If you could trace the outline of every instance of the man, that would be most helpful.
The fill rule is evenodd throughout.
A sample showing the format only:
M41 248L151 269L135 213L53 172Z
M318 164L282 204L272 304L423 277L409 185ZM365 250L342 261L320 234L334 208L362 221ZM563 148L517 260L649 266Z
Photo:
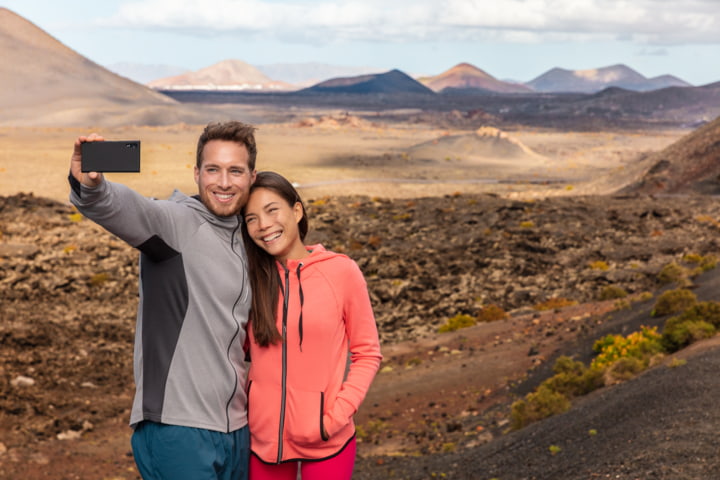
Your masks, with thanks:
M203 479L234 480L247 478L249 439L247 423L246 371L243 352L251 295L247 274L247 260L240 230L240 210L247 201L249 189L256 177L255 163L257 152L253 127L239 122L210 123L199 137L194 175L200 194L191 198L176 191L169 200L153 200L142 196L125 186L107 181L99 172L81 173L82 142L103 141L96 133L76 139L71 160L71 201L83 214L140 251L139 287L140 293L135 340L134 371L136 390L130 422L133 427L132 446L138 468L144 479L162 480Z

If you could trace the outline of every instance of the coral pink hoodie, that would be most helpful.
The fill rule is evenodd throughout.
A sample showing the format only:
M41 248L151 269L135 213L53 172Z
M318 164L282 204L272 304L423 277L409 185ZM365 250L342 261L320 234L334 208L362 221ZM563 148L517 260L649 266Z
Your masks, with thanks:
M376 324L364 278L356 263L346 256L325 250L320 244L308 247L311 254L300 260L287 260L287 268L278 262L281 284L278 310L277 327L283 338L283 342L263 348L255 343L250 329L250 364L248 394L248 409L252 452L266 463L277 463L295 460L317 460L331 457L339 452L355 434L353 418L365 396L382 360Z

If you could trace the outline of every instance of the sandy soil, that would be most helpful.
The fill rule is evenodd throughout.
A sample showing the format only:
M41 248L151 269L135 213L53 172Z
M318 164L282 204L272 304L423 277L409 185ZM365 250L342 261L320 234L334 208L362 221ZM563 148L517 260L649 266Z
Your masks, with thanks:
M448 152L430 161L412 158L406 152L413 146L449 135L466 134L470 132L441 130L423 126L412 127L369 123L361 126L328 126L300 127L295 124L260 125L257 136L259 152L257 168L261 170L277 170L300 185L305 196L315 197L356 194L394 198L450 194L455 192L476 193L490 192L508 195L516 193L539 196L553 194L606 193L593 185L600 178L621 171L639 154L662 149L687 132L681 130L641 132L594 132L512 131L507 134L546 159L542 165L528 170L515 162L506 164L495 161L486 163L464 162L461 153ZM67 168L73 142L76 137L95 131L110 139L139 139L143 142L141 174L110 174L109 178L126 184L148 196L167 198L175 187L188 193L197 190L192 178L196 141L203 126L179 125L167 127L125 127L109 129L41 128L0 128L0 195L10 195L21 192L33 192L58 201L65 201L67 197L66 179L59 173Z

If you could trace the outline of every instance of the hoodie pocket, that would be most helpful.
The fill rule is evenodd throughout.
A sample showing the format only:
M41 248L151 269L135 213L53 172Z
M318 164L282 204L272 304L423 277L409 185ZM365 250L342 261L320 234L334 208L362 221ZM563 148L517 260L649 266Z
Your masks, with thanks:
M261 440L264 442L277 442L277 436L281 415L281 390L279 386L263 383L256 380L250 383L248 390L248 421L250 426L251 434L255 437L256 441Z
M323 419L324 397L323 392L313 391L307 391L295 389L288 389L288 394L286 408L285 431L288 439L299 445L311 445L316 444L325 440L322 435L323 427Z

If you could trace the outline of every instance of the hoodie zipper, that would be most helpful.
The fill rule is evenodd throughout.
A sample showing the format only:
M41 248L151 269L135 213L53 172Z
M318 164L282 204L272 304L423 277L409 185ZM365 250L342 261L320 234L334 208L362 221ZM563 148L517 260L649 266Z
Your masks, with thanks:
M237 217L238 222L231 234L230 243L231 251L240 258L243 267L242 271L243 277L240 283L241 289L232 307L231 312L232 317L236 324L236 329L227 348L226 357L230 365L234 375L234 384L231 395L226 404L226 431L230 433L230 421L231 413L230 411L233 399L238 390L238 385L239 381L236 369L233 365L230 355L233 348L233 344L240 331L240 324L235 315L235 308L242 299L244 295L244 291L245 279L247 275L247 265L243 260L242 255L235 249L235 240L241 225L242 220L240 216Z
M277 463L282 462L283 444L283 435L285 418L286 404L287 365L287 318L289 301L290 275L290 270L283 265L285 272L285 283L283 303L282 332L282 368L281 391L280 419L278 437L278 452Z

